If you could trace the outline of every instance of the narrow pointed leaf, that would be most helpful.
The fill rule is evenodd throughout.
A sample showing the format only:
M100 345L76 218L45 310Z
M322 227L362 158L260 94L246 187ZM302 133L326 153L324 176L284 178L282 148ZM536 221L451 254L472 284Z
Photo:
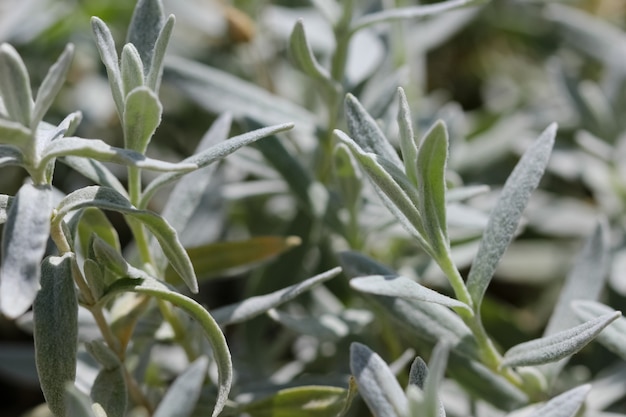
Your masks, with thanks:
M366 151L381 156L390 161L395 165L401 167L403 164L394 148L384 135L377 123L367 112L358 100L352 94L347 94L345 101L345 105L346 119L350 136Z
M311 78L330 82L331 78L330 73L318 63L309 44L307 39L303 20L299 19L292 30L289 42L289 52L297 67Z
M573 328L559 332L549 336L522 343L513 347L506 352L501 365L510 367L535 365L552 362L574 354L580 350L596 337L604 328L621 316L621 312L613 312L593 319Z
M91 389L90 395L91 399L94 404L99 404L106 413L107 417L125 417L128 400L128 390L124 374L123 365L112 351L100 341L96 341L87 344L87 349L92 356L103 366L95 379Z
M362 344L354 342L350 348L350 368L357 382L359 392L368 406L372 413L378 417L402 417L408 414L408 404L404 393L390 369L380 356Z
M197 169L196 165L189 162L171 163L146 157L140 153L130 150L113 147L98 139L88 139L77 137L67 137L51 142L44 152L42 160L42 164L46 163L54 158L72 156L95 159L104 162L111 162L150 170L170 172L187 172Z
M349 393L346 389L337 387L327 386L299 386L301 387L287 388L279 391L266 398L261 399L242 406L241 411L252 417L290 417L294 416L305 417L317 417L340 416L346 405Z
M548 127L524 154L505 183L504 187L492 211L475 259L470 270L467 281L467 287L474 303L475 310L479 311L485 292L494 273L496 266L513 238L523 211L527 204L533 190L537 187L545 169L553 146L557 127L555 123Z
M122 50L120 66L121 68L121 75L124 93L126 97L132 90L136 88L144 85L144 74L143 65L139 53L133 44L128 43L124 46ZM128 107L128 102L124 104Z
M259 263L275 257L301 244L300 238L293 236L284 237L278 236L258 236L246 240L212 243L198 247L188 248L187 252L193 264L198 278L209 277L232 270L250 267ZM171 283L176 283L177 277L169 267L166 271L166 280Z
M620 317L611 324L598 335L597 341L626 361L626 318ZM613 313L615 310L601 303L593 301L575 301L573 304L573 309L576 316L582 321L586 321L606 314Z
M441 341L436 346L433 352L429 365L429 371L424 382L424 407L425 415L431 417L445 417L445 411L438 395L439 388L443 380L446 369L449 351L449 347L445 341Z
M138 87L129 93L125 100L124 119L124 128L125 148L144 154L153 135L160 123L161 119L162 106L156 94L146 87Z
M166 50L168 44L172 33L175 22L175 16L169 15L159 34L155 44L152 59L146 79L146 85L153 91L158 94L162 77L164 61Z
M223 326L244 321L264 313L273 308L293 299L299 295L332 278L336 276L342 271L338 267L317 275L299 283L265 295L251 297L241 302L225 306L212 311L212 315L219 324Z
M77 417L101 417L96 415L93 410L91 402L88 396L76 388L73 382L60 387L64 389L66 406L68 416ZM66 414L61 414L59 415L63 416Z
M350 330L347 324L335 315L322 313L321 315L299 317L276 310L272 309L267 312L272 319L293 331L301 334L314 336L317 340L327 340L336 341L348 335Z
M159 405L154 414L154 417L189 417L193 412L203 387L204 380L207 375L208 363L208 359L203 356L198 359L190 365L188 369L176 379L163 397Z
M71 211L87 207L93 207L120 212L137 220L146 226L159 242L163 251L174 269L181 277L193 293L198 291L198 286L193 266L177 235L176 231L160 216L155 213L144 210L139 210L132 206L126 198L111 188L96 186L90 186L78 190L66 196L58 206L54 221L58 221Z
M0 119L0 143L8 145L11 145L22 148L29 146L32 136L31 130L21 124L21 123L3 119Z
M9 44L4 43L0 45L0 93L9 118L21 124L25 127L29 127L31 124L33 104L31 87L28 72L18 52Z
M351 287L360 291L374 294L428 302L439 304L451 308L462 308L471 312L469 306L455 299L448 297L422 285L408 278L400 276L390 276L375 275L363 277L353 278L350 282Z
M437 253L442 255L449 252L449 245L447 233L446 212L446 190L445 175L448 152L448 135L444 123L439 121L428 131L422 141L418 152L417 163L418 174L417 181L419 193L418 207L423 219L424 228L430 244Z
M154 48L164 23L164 17L163 8L160 0L139 0L136 5L132 17L127 36L127 43L132 43L136 47L145 66L149 65L152 61ZM144 70L147 75L150 68L146 67Z
M587 395L591 389L590 385L586 384L570 390L552 399L542 406L533 411L528 417L542 417L546 416L555 417L575 417L580 408L583 404Z
M76 362L78 338L78 304L71 269L72 255L68 253L61 257L50 257L43 261L41 287L33 306L34 320L34 327L33 332L36 356L36 362L41 388L49 408L56 416L66 416L65 395L65 383L73 383L76 375Z
M68 44L61 55L53 66L49 70L46 76L40 86L35 100L32 118L30 126L34 130L44 117L62 87L71 64L74 52L74 45Z
M205 167L225 157L240 148L256 141L280 132L286 131L292 129L294 125L292 122L279 125L266 127L242 134L221 142L213 146L198 154L196 154L182 161L184 163L192 164L196 165L198 169ZM166 173L158 177L147 186L142 197L142 206L146 204L151 196L161 187L181 177L185 173Z
M29 309L39 288L40 274L40 264L45 252L50 230L50 218L52 211L52 192L50 186L37 186L30 184L25 184L20 189L12 202L4 228L2 239L2 263L0 267L0 308L7 317L15 318L21 315Z
M153 278L147 277L144 273L129 266L129 267L143 277L121 279L115 282L107 295L112 296L121 292L134 292L149 295L170 302L184 310L198 322L203 329L211 345L218 370L218 391L217 400L212 413L213 417L217 416L222 410L227 400L231 388L233 375L231 358L225 338L218 324L207 310L192 299L181 294L167 285ZM102 301L106 302L107 296Z
M96 17L92 17L91 22L96 44L102 61L106 68L108 80L110 85L113 98L120 116L122 116L124 107L124 99L123 88L117 51L113 37L108 27L103 21Z
M407 176L412 183L416 186L418 185L418 174L417 170L418 166L418 150L414 135L411 119L411 115L410 110L406 96L402 88L398 88L399 105L398 119L400 143L405 171Z

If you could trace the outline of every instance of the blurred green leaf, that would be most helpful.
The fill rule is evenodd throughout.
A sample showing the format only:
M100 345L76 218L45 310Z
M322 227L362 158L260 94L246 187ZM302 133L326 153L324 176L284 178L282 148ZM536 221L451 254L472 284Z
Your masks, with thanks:
M626 318L620 317L602 331L597 337L597 341L613 352L626 360ZM610 307L598 302L589 300L581 300L573 302L573 309L576 316L582 321L587 321L608 314L616 312Z
M207 357L203 356L194 361L183 374L178 377L170 387L162 399L154 414L154 417L186 417L190 416L195 407L203 387L204 380L207 376L208 365L209 363Z
M79 157L75 156L65 156L60 159L61 162L75 170L82 175L99 185L106 186L113 189L122 195L127 196L127 192L125 188L117 178L106 166L99 162L90 158Z
M28 146L31 140L32 136L31 130L21 124L21 123L3 119L0 119L0 143L15 146L22 149Z
M574 354L580 350L590 342L607 326L621 316L621 312L612 312L595 318L575 327L541 338L519 344L513 347L506 352L501 365L507 367L536 365L555 361Z
M438 394L440 386L443 381L446 369L449 352L449 347L445 341L439 341L434 349L429 363L428 372L425 378L423 387L424 395L424 415L430 417L445 417L446 414Z
M28 72L18 52L9 44L4 43L0 45L0 93L9 118L21 124L25 127L30 127L32 118L33 104L32 94Z
M528 417L542 417L546 416L555 417L575 417L583 404L587 395L591 389L591 385L585 384L570 390L558 396L553 398L545 404L532 412Z
M115 229L105 214L100 210L93 208L87 208L81 211L77 230L78 234L78 238L81 243L82 255L87 254L89 251L88 246L90 242L91 238L94 234L119 251L120 249L119 237Z
M76 388L73 383L69 382L61 388L65 391L65 402L68 415L75 417L103 417L101 416L96 416L92 408L91 402L88 396ZM65 415L64 413L59 415Z
M298 317L277 310L272 309L267 312L272 319L295 332L306 335L310 335L322 340L338 340L348 335L350 331L349 327L341 318L336 315L323 313L315 316Z
M0 266L0 308L7 317L15 318L21 315L29 309L37 293L41 274L40 264L45 252L50 230L50 217L52 213L52 191L49 185L34 185L26 183L22 186L13 200L8 213L2 236L2 262Z
M91 389L90 396L94 404L99 404L106 413L107 417L125 417L128 400L128 390L122 364L115 354L101 341L94 341L86 345L88 352L104 367L98 372Z
M78 303L71 270L71 263L75 261L71 252L59 257L47 257L42 264L41 288L33 304L34 322L34 327L33 331L37 369L42 391L50 409L57 416L66 416L65 387L66 383L73 383L76 375L76 367L78 336Z
M286 251L300 244L300 239L295 236L283 237L279 236L260 236L240 241L218 242L186 249L188 254L199 278L214 276L232 269L252 266L260 262L273 258ZM166 280L171 283L176 283L177 276L172 269L168 268L166 272Z
M311 78L327 82L331 87L333 86L330 74L325 68L320 65L315 57L307 39L303 20L299 19L294 26L289 42L289 52L297 67Z
M382 359L381 357L366 346L356 342L352 342L350 349L350 367L357 383L359 392L373 414L379 417L402 417L408 414L408 406L406 397L398 382L386 363Z
M537 187L547 165L554 142L557 126L553 124L548 127L524 154L507 180L490 215L488 223L483 235L478 252L470 270L467 280L467 287L474 303L474 309L478 314L486 290L493 276L497 264L513 238L525 207L533 190Z
M347 401L349 401L347 389L329 386L300 386L302 387L289 388L281 390L266 398L261 399L245 405L241 407L241 411L253 417L337 417L345 407Z
M125 148L144 154L153 135L161 121L162 106L156 94L147 87L142 86L134 89L126 96L123 121L125 145Z

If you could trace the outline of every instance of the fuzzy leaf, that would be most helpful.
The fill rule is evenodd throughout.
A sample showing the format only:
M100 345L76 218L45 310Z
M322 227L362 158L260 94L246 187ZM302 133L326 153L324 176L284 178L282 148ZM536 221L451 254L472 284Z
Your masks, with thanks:
M121 76L126 101L129 95L133 89L144 85L144 74L143 65L139 53L133 44L129 43L124 46L122 50L120 66L121 68ZM128 107L128 102L124 104Z
M292 30L289 42L289 52L297 67L311 78L331 82L331 77L328 71L318 63L315 57L307 39L303 20L299 19Z
M404 299L415 300L434 303L453 308L462 308L471 312L469 306L455 299L448 297L422 285L408 278L401 276L390 276L374 275L372 276L361 277L350 279L350 286L355 289L364 292L392 297L399 297Z
M163 72L163 67L166 49L172 33L175 22L175 17L171 14L167 19L160 32L156 41L153 52L152 59L146 79L146 85L153 91L158 94L159 89Z
M578 411L584 402L587 395L591 389L590 385L586 384L570 390L552 399L542 406L533 411L528 417L543 417L547 416L554 417L572 417L576 416Z
M368 14L356 20L352 25L351 31L353 33L369 26L385 22L392 22L402 20L427 17L437 15L452 10L463 7L477 5L484 3L484 0L450 0L437 3L424 5L401 8L393 8L374 13Z
M366 151L382 157L392 162L396 166L401 167L404 166L396 151L384 135L377 123L367 112L358 100L352 94L347 94L345 101L345 106L346 120L349 134L360 147Z
M428 368L424 360L420 357L416 357L412 363L410 368L409 377L409 384L415 385L421 389L423 389L426 378L428 374Z
M218 391L217 400L212 413L213 417L217 416L222 410L227 400L232 383L233 374L231 358L225 338L218 324L207 310L192 299L181 294L166 284L147 276L141 271L130 267L142 277L135 278L124 278L116 281L111 287L107 295L112 296L121 292L134 292L149 295L170 302L184 310L196 320L203 329L211 345L218 370ZM108 297L104 297L101 302L106 302Z
M39 288L40 274L40 264L45 252L50 230L50 218L52 211L52 192L50 186L38 186L30 184L24 184L20 189L12 202L4 228L2 239L2 262L0 266L0 308L7 317L15 318L21 315L29 309Z
M88 139L77 137L64 137L50 143L48 147L44 150L44 154L42 160L42 164L48 162L54 158L72 156L95 159L105 162L111 162L150 170L170 172L188 172L198 168L195 164L187 162L171 163L146 157L140 153L130 150L113 147L98 139Z
M138 87L131 91L126 97L124 113L124 128L125 148L137 151L142 154L145 152L152 136L161 122L161 118L162 106L157 96L147 87Z
M298 387L282 389L268 397L252 402L241 407L241 411L252 417L320 417L339 416L349 400L347 390L342 388L329 386L301 386Z
M419 183L418 178L418 150L414 135L411 119L411 114L407 99L403 89L400 87L398 90L399 106L398 119L400 143L405 171L409 180L417 187Z
M160 216L152 212L144 210L139 210L132 206L126 198L111 188L97 186L90 186L78 190L66 196L58 206L54 221L59 221L71 211L87 207L96 207L101 209L117 211L125 215L137 220L146 226L160 243L161 247L172 266L185 282L192 292L198 292L198 286L194 270L188 255L182 246L174 229Z
M224 326L241 322L262 314L273 308L293 299L299 295L336 276L342 271L338 267L317 275L299 283L265 295L251 297L243 301L222 307L212 311L212 315L219 324Z
M65 384L74 382L76 371L76 364L78 337L78 303L71 271L71 262L74 262L73 255L68 253L61 257L48 257L42 264L41 288L33 304L34 322L33 332L36 356L36 362L41 388L49 408L57 416L66 416L65 393Z
M0 95L2 99L8 115L11 120L18 122L25 127L31 126L33 105L32 94L28 72L18 52L10 44L4 43L0 45Z
M449 348L445 341L438 343L433 351L431 359L429 363L429 371L425 378L423 392L424 390L424 412L427 417L445 417L446 414L438 395L439 388L444 378L449 352Z
M613 352L620 356L622 359L626 360L626 318L620 317L603 331L598 336L597 341ZM592 320L597 317L614 312L615 310L601 303L593 301L575 301L573 304L573 309L576 316L582 321Z
M113 98L120 116L123 116L124 100L123 87L119 65L118 55L113 37L108 27L103 21L96 17L92 17L91 22L96 44L102 61L105 66Z
M220 242L212 243L198 247L188 248L187 252L194 266L198 278L212 276L230 270L251 266L272 258L297 246L301 243L300 237L292 236L285 237L277 236L259 236L240 241ZM169 267L166 271L166 280L171 283L176 283L177 277Z
M106 413L106 417L124 417L126 410L128 399L128 391L124 374L123 365L112 351L100 341L95 341L86 345L89 352L103 367L96 377L91 389L90 396L94 404L99 404Z
M242 134L221 142L211 147L200 153L185 159L182 163L194 164L199 169L207 166L225 157L240 148L271 135L292 129L294 125L292 122L279 125L267 127ZM147 186L142 197L141 206L146 205L150 198L160 187L178 179L184 175L184 173L166 173L158 177Z
M315 316L305 317L297 317L293 315L272 309L267 312L272 319L293 331L306 335L311 335L320 340L327 340L336 341L348 335L350 330L348 325L336 315L323 313Z
M195 407L203 387L204 380L207 375L208 363L208 359L203 356L194 361L185 372L178 377L170 387L162 399L154 414L154 417L190 417Z
M552 362L574 354L580 350L596 337L603 329L616 319L621 316L621 312L612 312L593 319L573 328L545 337L516 345L506 352L501 365L510 367L535 365Z
M537 187L545 169L553 146L557 127L555 123L548 127L524 154L507 180L491 213L476 256L469 273L467 281L467 287L474 303L475 312L479 312L483 297L494 273L497 264L512 240L523 211L527 204L533 190Z
M32 134L31 130L23 126L21 123L3 119L0 118L0 143L8 145L12 145L21 148L28 146L31 142Z
M161 0L139 0L136 5L132 17L127 36L127 43L132 43L136 48L145 66L152 62L154 49L165 20ZM146 67L144 70L147 75L150 68Z
M357 382L359 392L368 406L372 413L378 417L402 417L408 414L408 404L403 391L388 366L379 355L372 351L366 346L355 341L350 348L350 368Z
M39 123L44 117L62 87L71 64L74 52L74 45L68 44L61 55L53 66L49 70L41 84L36 96L34 106L32 118L30 125L31 129L35 129Z
M77 389L73 383L68 383L63 387L65 394L65 401L68 416L77 417L101 417L96 415L93 410L91 402L88 396L81 391ZM60 414L60 416L65 416L65 414Z
M417 159L417 183L419 192L418 209L422 216L424 228L430 244L435 252L442 255L449 253L449 245L447 233L446 212L446 190L445 175L448 152L448 136L446 128L443 122L439 121L425 134L419 149Z
M166 62L166 76L194 101L207 110L216 113L231 111L235 117L240 118L248 117L262 124L270 125L290 121L300 128L310 131L315 128L315 116L305 109L292 102L272 94L256 85L245 81L225 72L185 59L167 57Z

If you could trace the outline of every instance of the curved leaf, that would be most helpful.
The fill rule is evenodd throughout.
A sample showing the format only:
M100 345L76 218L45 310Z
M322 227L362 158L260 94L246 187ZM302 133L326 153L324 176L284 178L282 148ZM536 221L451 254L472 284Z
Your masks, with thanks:
M314 79L322 80L332 82L330 74L327 70L318 63L308 42L305 31L303 19L299 19L292 30L289 42L289 52L297 67L307 75Z
M597 341L616 354L626 360L626 318L620 317L601 332L598 336ZM575 301L573 304L573 309L576 316L581 320L586 321L606 314L613 313L615 310L601 303L593 301Z
M586 322L573 328L545 337L516 345L507 351L504 356L501 364L508 367L536 365L555 361L576 353L591 341L607 326L621 316L621 312L611 312Z
M158 94L159 89L163 72L163 66L166 48L169 42L175 22L175 16L169 15L156 40L153 52L152 59L146 79L146 85Z
M357 382L359 391L364 400L374 415L378 417L402 417L408 415L408 403L403 391L398 382L386 363L382 359L379 355L372 351L366 346L355 341L350 348L350 368Z
M78 303L71 271L72 254L68 253L61 257L48 257L42 264L41 288L33 304L34 322L33 334L34 339L37 369L41 388L49 408L57 416L66 416L65 391L65 383L73 383L76 375L76 366L78 335Z
M537 187L547 165L554 142L557 126L553 123L539 137L524 154L507 180L490 215L489 220L481 241L478 252L470 270L467 281L467 287L474 303L475 312L479 312L483 297L494 273L497 264L513 238L523 211L527 204L533 190Z
M16 318L28 310L36 296L41 275L40 264L45 252L50 230L50 218L52 211L52 191L50 186L38 186L30 184L24 184L12 201L4 228L2 239L2 262L0 266L0 308L7 317Z
M552 399L542 406L532 412L528 417L543 417L547 416L554 417L572 417L576 416L578 411L584 402L587 395L591 389L591 385L587 384L572 389Z
M204 380L207 375L208 365L208 359L204 356L199 358L189 366L187 370L176 379L163 397L158 407L155 411L153 417L189 417L192 413L195 407L203 387Z
M30 145L32 135L33 137L31 130L21 124L21 123L3 119L0 119L0 143L8 145L12 145L22 149Z
M31 124L33 104L32 98L32 94L28 72L20 56L13 46L3 42L0 46L0 94L7 112L10 119L20 123L25 127L29 127Z
M144 154L153 135L161 121L162 106L156 94L147 87L137 87L126 96L123 120L125 148Z
M87 207L96 207L101 209L118 211L137 220L146 226L158 241L163 251L174 269L193 292L198 292L198 285L193 266L177 235L176 231L160 216L152 212L144 210L139 210L132 206L126 198L111 188L96 186L89 186L78 190L66 196L57 207L57 212L53 218L55 222L62 220L65 215L72 211Z
M167 301L183 309L197 321L203 329L212 347L218 370L218 397L212 415L214 417L221 412L228 398L228 394L231 388L233 375L231 358L225 338L218 324L207 310L192 299L177 292L167 285L142 273L142 277L134 278L124 278L116 281L110 288L108 292L101 302L106 302L107 298L121 292L135 292L150 295L159 299ZM138 270L132 270L142 272Z
M353 278L350 282L351 287L363 292L392 297L397 297L434 303L453 308L462 308L471 312L469 306L455 299L448 297L422 285L408 278L400 276L390 276L375 275L371 276Z
M114 101L120 117L123 115L124 101L123 89L119 65L118 55L113 37L108 27L103 21L96 17L92 17L91 22L96 44L102 61L105 66L109 83Z

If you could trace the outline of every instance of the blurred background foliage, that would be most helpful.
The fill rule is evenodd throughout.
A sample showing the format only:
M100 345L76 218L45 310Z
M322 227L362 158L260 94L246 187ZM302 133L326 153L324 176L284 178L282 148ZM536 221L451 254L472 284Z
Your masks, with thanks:
M618 310L626 308L626 215L626 3L622 0L494 0L479 8L462 9L430 19L372 26L353 39L343 88L357 96L391 138L397 137L395 87L405 87L419 136L438 118L446 120L451 136L448 186L489 184L490 191L467 199L462 206L450 205L454 255L458 264L468 268L489 208L525 145L553 120L560 124L556 147L549 170L525 215L525 228L507 252L489 292L483 315L488 331L503 349L540 335L583 238L591 232L600 214L610 218L614 251L606 302ZM336 252L352 248L445 292L447 285L437 269L406 235L378 201L365 191L355 236L332 227L298 198L293 188L317 179L342 206L337 181L319 165L319 138L328 127L318 85L296 69L288 54L288 39L297 18L303 18L308 38L320 62L327 63L335 45L331 26L311 3L333 6L334 1L164 0L165 11L176 15L177 22L168 54L208 65L241 80L244 91L251 83L293 105L291 111L303 109L315 127L297 128L279 139L290 158L275 156L276 144L262 141L227 158L215 172L202 205L181 241L190 247L266 235L299 236L301 244L278 257L250 268L222 271L205 278L199 299L212 308L278 289L337 265ZM344 387L348 371L347 346L357 336L390 362L400 357L399 367L407 367L401 353L421 347L410 336L398 333L359 296L351 292L344 278L339 278L288 305L283 312L302 320L287 331L275 314L226 328L241 391L254 392L256 382L278 386L317 382ZM122 42L135 3L124 0L3 0L0 4L0 41L13 44L25 61L36 86L68 41L76 44L76 54L67 83L50 114L50 123L59 122L66 113L81 109L84 118L76 135L102 139L119 146L123 140L103 67L91 36L89 17L100 16L111 28L119 46ZM161 96L164 107L163 120L149 151L162 159L179 160L192 153L203 134L222 111L230 111L236 116L231 135L257 127L238 101L200 86L196 89L173 69L166 71ZM28 334L0 318L0 416L14 416L41 402ZM603 371L616 359L595 343L574 358L567 374L573 383ZM325 334L306 328L306 318L326 314L351 325L349 339L337 331ZM356 0L356 15L417 3L408 0ZM87 184L86 179L62 167L53 182L65 193ZM1 192L13 195L26 175L18 169L4 168L0 181ZM122 220L110 215L126 244L130 236ZM159 193L150 208L159 211L168 193ZM626 399L614 398L613 410L626 412ZM340 223L347 227L345 208L337 211ZM308 195L311 205L326 193ZM335 127L345 126L340 116Z

